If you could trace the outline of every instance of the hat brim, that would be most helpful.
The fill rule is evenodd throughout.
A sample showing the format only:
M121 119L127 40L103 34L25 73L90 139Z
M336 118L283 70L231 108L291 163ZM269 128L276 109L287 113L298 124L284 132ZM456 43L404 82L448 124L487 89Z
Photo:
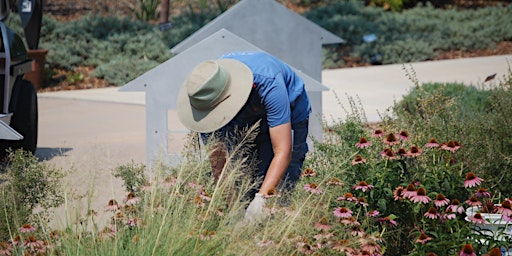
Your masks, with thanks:
M253 75L250 69L240 61L232 59L219 59L214 61L229 72L229 84L228 91L229 97L210 110L199 110L192 107L185 86L181 86L178 96L177 105L177 111L180 122L190 130L203 133L212 132L221 128L231 121L245 104L251 91L253 82Z

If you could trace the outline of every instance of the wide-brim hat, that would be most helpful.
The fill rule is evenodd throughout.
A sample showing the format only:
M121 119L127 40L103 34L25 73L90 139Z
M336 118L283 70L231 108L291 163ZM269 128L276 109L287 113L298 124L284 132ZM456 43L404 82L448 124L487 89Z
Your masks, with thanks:
M248 98L252 88L253 80L253 75L250 69L240 61L232 59L220 59L216 60L210 60L202 62L193 68L180 89L177 102L177 111L179 119L185 127L193 131L205 133L214 131L224 126L231 121L244 105Z

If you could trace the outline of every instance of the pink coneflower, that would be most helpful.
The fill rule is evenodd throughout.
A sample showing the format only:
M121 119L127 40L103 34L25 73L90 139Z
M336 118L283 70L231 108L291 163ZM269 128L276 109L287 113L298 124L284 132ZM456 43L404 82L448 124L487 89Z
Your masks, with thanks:
M35 231L36 229L35 227L29 224L25 224L20 228L20 232L23 233L30 233Z
M269 198L280 197L280 195L276 189L274 188L272 188L267 191L267 192L264 196L264 198Z
M490 250L489 250L488 254L484 254L483 256L502 256L502 252L501 252L500 248L495 248L497 247L493 248Z
M436 195L436 200L435 198L434 205L437 207L439 207L447 205L450 203L450 200L446 198L445 197L443 194L440 193Z
M107 211L115 212L121 208L117 201L115 199L111 199L111 201L110 199L107 206L105 206L105 211L106 211L109 212Z
M141 198L136 196L135 193L131 192L127 195L127 198L125 200L125 204L128 205L134 205L140 202L141 200Z
M144 183L141 187L141 191L152 191L154 188L151 182L148 181Z
M471 206L481 206L482 204L479 200L479 199L474 196L470 197L467 201L466 199L465 203Z
M379 129L377 129L373 132L374 133L370 135L373 137L380 137L384 136L384 134L383 130Z
M393 191L394 199L395 201L399 200L403 200L404 199L403 195L404 187L400 186L399 186Z
M400 139L404 140L404 141L409 139L409 135L407 131L404 130L402 131L397 135Z
M205 191L203 190L205 189L201 189L199 192L199 196L202 200L207 201L211 201L211 196Z
M468 244L464 245L460 252L459 251L459 256L476 256L476 255L471 244Z
M433 206L429 208L427 212L425 212L424 216L431 219L437 219L440 215L437 210L437 208L433 207Z
M369 217L375 217L379 215L380 214L378 210L371 210L365 214Z
M0 255L11 255L11 250L13 249L12 245L8 244L10 243L4 242L0 242Z
M416 195L417 194L415 185L411 183L402 191L402 194L403 198L410 198Z
M421 203L425 204L431 201L431 199L426 195L426 191L424 188L420 187L416 192L416 195L415 195L410 198L411 201L417 203Z
M441 215L440 218L443 223L447 220L451 220L456 218L455 212L454 214L450 209L447 208Z
M342 196L341 196L336 199L340 201L344 200L353 202L357 202L357 199L352 193L348 192L346 193Z
M315 171L311 168L307 168L302 172L301 177L312 177L317 175Z
M512 215L503 215L502 218L503 221L508 222L512 222Z
M425 144L425 147L428 148L436 148L440 146L439 142L434 138L431 138L428 143Z
M386 148L379 154L389 160L396 159L396 157L394 153L391 149L387 148Z
M337 207L333 212L336 217L341 218L347 218L352 216L352 211L349 209L345 207Z
M411 150L406 154L411 157L416 157L422 154L422 150L418 147L417 146L413 146L409 149Z
M329 221L326 217L322 217L318 222L314 224L314 227L318 230L327 231L331 229L331 225L329 225Z
M479 188L475 194L475 196L480 198L481 197L489 197L492 195L484 188Z
M400 148L396 153L398 155L403 157L408 155L406 150L404 148Z
M383 139L383 143L390 146L399 144L400 142L396 137L394 134L395 133L390 133Z
M162 186L165 188L169 188L173 186L177 183L177 179L174 177L166 177L162 183Z
M359 204L365 207L368 206L367 200L363 197L359 197L358 199L357 197L357 204Z
M458 150L461 146L458 141L452 140L445 143L444 142L441 146L441 149L449 151L453 153Z
M388 223L393 226L396 226L397 224L397 222L388 216L387 217L383 217L378 219L379 222L384 223Z
M274 243L272 240L265 240L263 241L259 241L257 244L258 247L266 247Z
M447 210L451 210L450 211L455 213L455 212L460 214L464 212L464 207L463 207L458 199L454 199L450 202L452 203L447 207Z
M359 140L359 142L355 144L355 146L362 149L368 147L372 145L372 143L368 141L365 137L361 137Z
M131 218L126 221L126 225L130 227L134 227L138 225L140 221L139 219L135 217L136 218Z
M466 174L466 179L464 182L464 186L465 188L469 188L474 187L480 185L483 180L482 178L478 177L471 171Z
M367 160L361 156L360 155L356 155L353 160L352 163L352 165L354 165L366 163Z
M372 185L367 184L366 181L362 181L357 184L359 185L353 186L353 189L358 190L362 190L364 192L368 191L374 188L374 186Z
M327 183L327 185L331 185L344 186L344 183L339 179L335 177L332 177Z
M354 216L350 216L346 218L343 218L340 222L345 225L348 226L359 226L361 225Z
M27 247L33 250L40 250L43 248L45 248L45 245L43 241L39 240L34 236L33 237L32 235L27 237L24 243L25 247Z
M486 222L486 221L480 213L478 213L474 214L475 215L469 217L469 218L473 223L480 224L485 224Z
M204 231L201 235L200 233L199 238L201 240L208 241L206 240L211 240L212 238L216 236L216 231L209 231L208 230Z
M421 233L418 238L418 239L414 242L424 244L428 242L429 241L433 240L433 238L428 236L427 234L423 233Z
M380 255L379 252L381 252L381 248L379 244L375 241L371 240L366 240L361 246L361 250L363 255ZM364 252L368 252L369 253L364 253Z
M512 206L511 201L507 200L504 200L500 206L499 205L497 210L500 214L508 216L512 215Z
M303 185L305 190L314 194L321 194L324 192L319 188L318 184L317 184L313 182L313 183Z

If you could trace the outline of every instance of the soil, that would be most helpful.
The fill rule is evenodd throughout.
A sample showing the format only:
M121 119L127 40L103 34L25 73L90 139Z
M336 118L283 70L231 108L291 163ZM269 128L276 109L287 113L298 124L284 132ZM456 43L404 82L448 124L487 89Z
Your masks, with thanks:
M76 19L93 12L107 15L114 13L122 15L129 15L132 8L139 2L135 0L105 1L101 0L76 0L72 1L66 0L46 0L43 8L44 14L63 22ZM39 89L40 92L100 88L115 86L103 80L96 78L91 75L93 67L80 67L73 71L59 70L53 70L55 74L46 82L47 86ZM432 60L453 59L484 56L512 54L512 41L505 41L496 44L495 47L488 49L480 49L468 51L461 51L457 50L442 52ZM349 56L349 49L341 49L342 52L346 52L341 56L345 64L338 68L343 68L367 66L371 66L373 64L365 62L360 59ZM305 11L304 7L292 5L290 1L281 1L289 8L298 12ZM462 7L466 7L468 1L460 1Z

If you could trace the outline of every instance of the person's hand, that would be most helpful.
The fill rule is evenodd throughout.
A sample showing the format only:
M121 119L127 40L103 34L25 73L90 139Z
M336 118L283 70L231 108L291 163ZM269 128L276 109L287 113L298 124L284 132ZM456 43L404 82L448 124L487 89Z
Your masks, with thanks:
M254 198L249 205L246 211L244 219L244 222L249 223L259 222L264 216L263 207L264 209L265 203L265 199L263 194L257 193Z

